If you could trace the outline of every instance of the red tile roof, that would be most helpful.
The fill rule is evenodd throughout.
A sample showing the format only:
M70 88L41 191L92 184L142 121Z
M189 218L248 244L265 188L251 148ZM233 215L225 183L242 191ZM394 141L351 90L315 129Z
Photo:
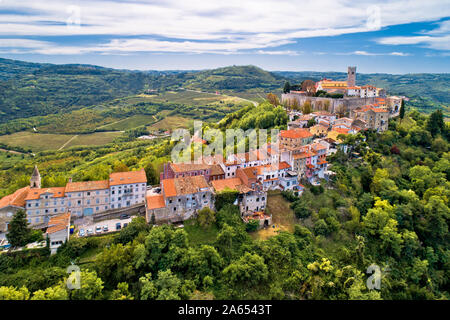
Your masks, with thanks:
M54 187L52 188L42 188L38 189L34 188L29 191L25 200L35 200L39 199L42 194L47 193L54 195L51 197L56 198L64 197L65 193L65 187Z
M309 131L309 130L302 128L294 128L296 129L285 130L281 130L280 135L280 136L284 138L297 139L301 138L302 139L313 137L313 136Z
M109 181L107 180L104 180L100 181L93 181L75 182L71 182L67 183L65 190L66 193L69 192L87 191L94 190L98 190L109 189Z
M0 208L2 208L8 206L24 207L25 205L25 199L27 196L30 189L30 187L28 186L17 190L12 194L6 196L1 199L0 200Z
M70 212L68 212L63 214L51 217L48 223L48 227L46 233L49 234L57 232L65 229L70 227L70 216L71 216Z
M192 176L176 178L162 180L162 185L164 194L166 197L170 197L187 194L192 194L196 193L200 191L200 189L208 188L208 185L204 176L201 175L197 176Z
M137 171L119 172L110 174L110 178L109 180L110 186L139 183L147 183L147 180L146 175L144 169Z
M147 208L151 210L152 209L156 209L165 207L164 195L151 195L146 197L147 204Z

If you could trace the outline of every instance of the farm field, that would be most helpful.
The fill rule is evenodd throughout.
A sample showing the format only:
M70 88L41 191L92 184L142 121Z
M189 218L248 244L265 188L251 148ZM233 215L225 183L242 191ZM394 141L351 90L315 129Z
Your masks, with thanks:
M186 118L178 116L168 116L162 120L155 123L149 126L147 129L151 131L152 130L173 130L179 128L188 128L193 122L193 120L191 119Z
M72 135L54 134L46 134L27 132L19 132L9 135L4 135L0 136L0 142L15 147L21 147L25 149L30 149L35 152L57 149L60 147L72 137Z
M140 126L147 125L151 124L151 123L155 122L155 120L154 116L148 115L135 115L125 119L119 120L113 123L107 124L98 128L99 129L101 129L113 131L123 131L135 128Z
M97 146L107 144L112 142L116 138L118 137L123 133L119 132L97 132L95 133L78 135L63 148L66 149L75 146Z
M75 135L59 134L46 134L27 132L19 132L9 135L4 135L0 136L0 143L3 143L13 147L21 147L25 149L30 149L34 152L38 152L48 150L56 150L64 146L64 149L74 146L89 145L101 145L112 142L117 137L122 134L119 132L100 132L89 134L74 136Z

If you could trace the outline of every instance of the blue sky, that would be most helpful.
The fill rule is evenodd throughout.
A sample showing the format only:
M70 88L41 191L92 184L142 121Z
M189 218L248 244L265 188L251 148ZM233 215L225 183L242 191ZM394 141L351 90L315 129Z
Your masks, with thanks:
M203 69L232 65L254 64L267 70L310 71L345 71L348 65L357 65L358 72L369 73L380 72L393 73L450 72L450 4L446 1L423 0L375 1L318 0L288 1L279 0L175 1L170 0L134 1L95 0L91 1L63 0L56 1L16 0L0 0L0 57L29 61L59 63L85 63L117 68L146 70Z

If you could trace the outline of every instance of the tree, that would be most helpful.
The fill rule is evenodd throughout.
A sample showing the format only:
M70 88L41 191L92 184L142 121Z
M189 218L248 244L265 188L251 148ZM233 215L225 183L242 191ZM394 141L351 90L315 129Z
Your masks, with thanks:
M17 289L13 287L7 287L4 286L0 287L0 300L28 300L30 295L28 290L25 286L19 289Z
M20 247L26 245L30 239L31 231L28 227L28 223L26 214L24 210L18 210L14 215L9 225L9 231L6 236L8 240L12 247Z
M304 80L301 84L301 89L306 92L308 96L313 96L315 93L315 82L311 80L307 79L308 80Z
M284 93L289 93L291 89L291 85L290 85L289 81L286 81L284 85L283 92Z
M277 95L276 95L272 93L268 93L267 98L270 103L275 107L279 105L280 105L279 99L278 99Z
M152 300L156 298L157 293L157 289L151 278L151 273L147 273L146 275L140 278L139 277L140 293L140 299L143 300Z
M216 211L220 211L225 205L231 205L235 202L238 195L238 191L227 188L226 187L223 191L219 192L215 195L215 205Z
M400 119L400 123L404 118L405 112L405 104L403 99L402 98L401 105L399 115Z
M130 293L128 287L129 287L128 283L122 282L117 285L117 289L112 292L111 295L110 300L133 300L133 296Z
M445 125L442 111L441 110L437 110L432 113L428 119L426 126L427 129L434 138L437 134L438 134L446 132L445 131Z
M308 100L306 101L305 101L302 107L302 113L304 114L308 114L312 112L312 106L310 101Z
M62 286L64 285L57 285L57 286L46 288L45 290L41 290L35 291L31 300L68 300L69 295L68 294L67 290Z
M245 297L245 292L249 288L264 284L269 275L267 266L264 262L264 259L258 255L247 252L238 260L233 262L223 270L222 275L223 273L224 280L230 287L234 289L234 295L241 297Z
M152 163L148 163L144 168L146 174L147 180L149 185L155 185L159 183L159 177L158 173Z
M129 169L125 163L118 161L116 161L113 167L113 171L114 173L121 172L128 172L129 170Z
M213 224L216 220L214 211L212 211L209 207L205 207L198 211L198 213L197 220L200 226L204 228L205 228Z
M100 300L103 296L102 292L104 287L103 282L97 275L95 271L84 270L80 272L80 289L74 289L70 291L70 300ZM63 282L66 283L67 279Z

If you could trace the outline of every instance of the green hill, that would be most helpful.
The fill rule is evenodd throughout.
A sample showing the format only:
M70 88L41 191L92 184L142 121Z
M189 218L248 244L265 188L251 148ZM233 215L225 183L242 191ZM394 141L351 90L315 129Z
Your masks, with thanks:
M218 90L232 90L238 92L258 88L268 90L275 90L282 87L286 79L283 77L269 72L254 66L232 66L217 69L194 72L186 74L186 80L184 86L191 89Z

